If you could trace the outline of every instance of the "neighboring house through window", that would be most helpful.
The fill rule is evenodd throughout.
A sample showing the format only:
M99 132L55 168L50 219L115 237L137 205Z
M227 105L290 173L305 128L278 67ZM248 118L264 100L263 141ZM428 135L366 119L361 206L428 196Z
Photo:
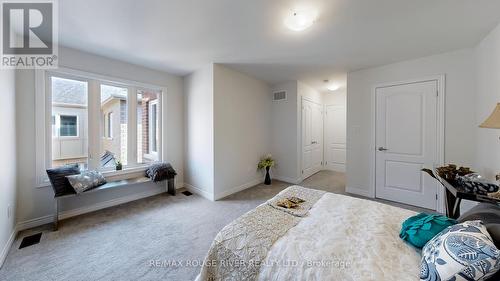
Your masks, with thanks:
M108 114L107 112L107 131L106 135L108 138L112 138L113 136L113 112L109 112Z

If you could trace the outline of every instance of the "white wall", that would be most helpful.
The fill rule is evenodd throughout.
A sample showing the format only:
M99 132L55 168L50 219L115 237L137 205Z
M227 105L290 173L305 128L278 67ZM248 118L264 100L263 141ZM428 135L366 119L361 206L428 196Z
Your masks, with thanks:
M300 103L302 99L302 98L306 98L311 101L321 104L323 104L323 94L306 84L300 81L297 81L298 101Z
M16 134L15 130L16 126L15 111L15 70L0 70L0 95L3 99L0 103L0 132L2 132L2 136L0 139L0 233L0 267L1 267L15 235L16 186ZM9 207L10 209L10 218L9 215Z
M261 81L221 65L214 64L214 139L215 179L215 197L218 199L260 183L264 180L263 173L257 171L256 167L260 158L271 151L271 91L269 85Z
M163 111L164 134L163 138L165 147L163 158L171 163L178 173L176 180L178 185L182 185L183 179L183 145L184 141L183 124L183 81L181 77L110 59L66 48L59 48L60 66L109 76L167 87L167 96ZM16 76L16 95L17 141L19 149L17 153L18 163L18 196L17 221L26 226L31 226L50 221L54 210L53 193L50 186L39 188L35 187L35 113L35 86L33 70L19 70ZM87 195L76 199L72 198L64 200L62 207L63 214L82 210L87 206L118 200L143 193L150 193L161 190L156 184L150 183L139 187L133 186L116 190L105 191Z
M271 105L272 109L271 116L271 152L277 163L272 172L273 177L287 182L294 183L300 181L299 174L300 169L297 148L299 145L298 130L297 126L299 123L299 116L297 99L298 81L290 81L274 85L271 92L282 91L287 91L287 100L283 101L273 101Z
M275 178L290 183L300 183L302 179L301 168L302 155L301 140L302 136L301 127L301 113L302 99L304 98L317 103L323 105L324 101L324 95L301 81L292 81L275 84L272 88L272 92L285 90L287 93L287 101L272 102L272 115L271 152L277 161L277 165L274 169L273 173Z
M475 91L476 103L475 109L476 113L476 117L474 125L479 126L491 113L496 104L500 102L500 24L484 39L480 43L475 49L477 74L477 90ZM478 169L479 172L490 178L494 179L494 175L500 172L500 130L475 127L476 139L476 156L474 168Z
M445 162L470 166L474 163L475 131L475 89L474 58L472 48L456 51L379 67L348 73L347 100L347 187L351 189L358 189L362 193L375 188L370 185L371 164L370 160L371 150L370 152L372 118L371 97L374 85L386 82L393 82L442 74L446 75L445 146Z
M213 105L214 101L213 94L213 65L211 64L183 78L185 91L184 102L185 146L184 148L185 170L184 180L187 187L193 191L198 193L211 200L215 199L214 198L214 123L213 118L214 114Z
M347 102L346 90L342 89L343 90L339 90L332 92L324 94L323 99L324 104L327 105L331 105L346 106Z

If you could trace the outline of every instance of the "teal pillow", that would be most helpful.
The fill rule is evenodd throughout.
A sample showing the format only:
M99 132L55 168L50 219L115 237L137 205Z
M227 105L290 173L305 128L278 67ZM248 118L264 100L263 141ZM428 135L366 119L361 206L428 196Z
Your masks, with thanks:
M411 217L404 221L402 227L399 237L412 245L418 248L422 248L426 243L443 230L449 226L453 225L457 223L456 221L445 216L436 214L430 214L422 213Z

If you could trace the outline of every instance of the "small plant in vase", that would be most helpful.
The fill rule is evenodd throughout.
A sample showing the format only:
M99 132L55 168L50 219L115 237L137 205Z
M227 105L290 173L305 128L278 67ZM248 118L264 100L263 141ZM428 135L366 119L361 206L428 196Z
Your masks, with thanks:
M271 183L271 178L269 172L271 167L275 166L275 160L273 159L271 154L268 154L262 158L261 159L258 164L257 166L258 170L262 170L264 169L266 170L266 174L264 183L267 185L270 185Z
M122 170L123 167L121 161L119 160L118 159L115 163L116 168L117 172L118 170Z

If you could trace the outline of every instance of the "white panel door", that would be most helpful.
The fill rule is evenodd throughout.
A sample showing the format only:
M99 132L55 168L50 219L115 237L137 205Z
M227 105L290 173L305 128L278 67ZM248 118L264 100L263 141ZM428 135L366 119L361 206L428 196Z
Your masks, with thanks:
M302 100L302 173L302 177L306 178L318 172L322 169L323 153L323 119L322 106L307 100Z
M345 172L346 152L346 111L345 106L337 105L326 105L325 108L325 168L335 171Z
M437 160L437 81L423 82L379 88L376 91L376 197L436 210L436 186L434 180L420 171L424 167L433 167Z

